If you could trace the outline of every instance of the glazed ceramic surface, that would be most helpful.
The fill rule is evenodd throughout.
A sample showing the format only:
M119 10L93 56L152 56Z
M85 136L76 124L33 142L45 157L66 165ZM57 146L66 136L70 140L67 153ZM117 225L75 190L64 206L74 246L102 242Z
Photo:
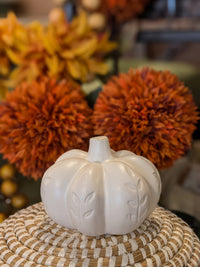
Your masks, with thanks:
M44 175L41 186L41 197L48 215L57 223L65 227L75 229L86 235L97 236L103 234L125 234L132 231L140 226L143 221L150 215L157 205L160 196L161 188L161 183L159 173L153 164L148 160L131 152L124 150L116 152L110 149L109 142L106 136L95 137L90 139L90 144L88 153L80 150L72 150L65 153L58 158L54 165L49 168Z

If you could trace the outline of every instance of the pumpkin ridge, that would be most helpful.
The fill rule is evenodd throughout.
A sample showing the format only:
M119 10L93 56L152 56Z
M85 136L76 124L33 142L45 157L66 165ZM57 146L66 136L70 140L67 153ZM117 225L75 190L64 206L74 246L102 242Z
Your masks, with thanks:
M68 201L67 206L73 209L77 209L72 207L72 201L68 200L71 199L70 194L70 190L78 196L80 195L79 201L78 211L79 215L77 218L73 217L73 213L71 213L72 218L74 223L74 229L78 229L81 233L88 223L90 226L90 233L96 229L96 224L101 224L103 229L99 233L99 235L103 234L105 230L105 222L101 221L106 217L101 215L101 220L96 223L97 214L103 214L105 211L105 204L101 201L104 201L103 194L104 196L103 172L103 168L101 163L95 162L88 162L87 160L87 164L77 171L73 177L68 187L68 192L66 192L66 197L67 195ZM98 172L97 177L97 184L99 180L99 185L95 191L96 187L95 181L95 177L93 177L94 169L95 169L94 164L99 167L102 173ZM83 184L91 184L87 187ZM90 181L94 181L93 186ZM92 168L93 170L92 174L91 172Z
M80 159L86 160L87 152L83 151L79 149L75 149L68 151L58 157L55 163L57 163L61 161L69 159L71 160L72 158L75 159L77 158ZM80 154L81 152L81 156Z
M73 180L76 179L76 176L79 176L80 172L85 168L87 168L89 164L86 159L80 158L78 158L78 162L81 159L87 163L80 169L77 169L77 170L74 174L69 183L67 187L67 190L66 190L64 198L65 202L65 208L66 206L65 210L67 211L67 205L68 207L67 202L68 202L67 200L70 189L73 183ZM76 220L71 219L74 217L72 216L76 214L77 213L73 211L77 209L74 209L70 206L72 205L69 205L69 209L71 212L70 216L71 220L75 226L76 227L77 227L76 222L73 222ZM79 197L76 192L73 191L72 194L72 198L71 198L73 203L75 204L75 201L73 201L73 196L76 196L75 199L77 196L79 204L78 205L78 211L79 209L78 213L80 213L80 202ZM71 160L71 158L67 158L63 160L69 160L67 159ZM79 215L75 216L77 217L81 216ZM77 159L76 157L75 159Z

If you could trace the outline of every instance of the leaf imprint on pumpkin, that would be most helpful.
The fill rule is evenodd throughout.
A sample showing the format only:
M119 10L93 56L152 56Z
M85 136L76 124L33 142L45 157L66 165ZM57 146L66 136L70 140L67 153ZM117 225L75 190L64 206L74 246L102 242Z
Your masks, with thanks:
M92 209L87 211L83 214L84 219L88 219L89 218L94 214L94 210Z
M137 185L138 189L142 191L144 186L143 187L143 183L141 179L139 179L137 183Z
M132 171L130 167L125 166L125 168L124 168L126 173L130 176L135 176L134 172Z
M124 185L127 189L131 191L136 192L136 189L134 184L130 182L126 183Z
M93 201L95 197L95 192L91 192L85 197L84 202L87 204Z
M135 222L136 218L135 218L134 214L128 213L130 214L127 214L128 221L129 219L131 222Z
M147 202L148 196L146 195L144 195L142 196L140 202L141 200L141 204L146 204Z
M72 199L73 203L77 206L79 206L80 201L78 196L74 191L72 194Z
M128 200L127 203L129 207L132 211L133 208L135 211L135 207L137 207L137 202L136 202L133 200Z
M158 178L158 174L154 171L152 174L155 178Z

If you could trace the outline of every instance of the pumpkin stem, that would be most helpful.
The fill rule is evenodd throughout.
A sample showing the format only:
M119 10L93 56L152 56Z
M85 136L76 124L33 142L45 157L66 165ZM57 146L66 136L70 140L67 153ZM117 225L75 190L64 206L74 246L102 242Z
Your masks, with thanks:
M92 162L101 162L106 160L112 157L110 147L108 138L105 136L100 136L96 137L90 138L89 148L88 155L88 160Z

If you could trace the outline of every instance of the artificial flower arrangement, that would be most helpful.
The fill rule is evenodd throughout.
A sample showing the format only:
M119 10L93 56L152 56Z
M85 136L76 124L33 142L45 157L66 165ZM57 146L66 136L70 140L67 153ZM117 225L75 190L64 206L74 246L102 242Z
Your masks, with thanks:
M14 14L9 14L7 18L0 20L0 54L2 58L0 71L3 78L0 83L4 88L13 87L14 91L8 92L6 98L0 105L0 151L9 162L16 165L17 169L24 175L37 179L41 178L44 172L62 153L73 148L87 150L90 137L94 135L106 135L109 139L112 149L126 149L147 158L155 164L159 169L171 166L175 160L181 157L191 146L192 136L198 117L197 109L189 89L174 75L166 71L157 71L146 68L139 70L131 70L127 73L114 76L105 84L95 103L93 111L89 106L86 100L80 84L97 74L105 74L109 71L103 57L115 48L116 44L110 41L108 33L98 33L89 26L85 14L81 13L69 23L62 9L56 8L50 14L50 23L45 27L37 22L24 26L17 19ZM114 5L114 1L109 3Z
M104 75L110 70L104 59L105 55L112 51L117 45L109 40L109 34L105 32L98 34L88 25L85 13L82 13L78 16L74 18L72 22L68 22L63 10L58 8L52 11L49 16L50 20L47 26L43 26L38 22L34 22L28 25L21 24L13 13L8 14L7 18L0 20L0 78L0 90L4 93L7 88L14 87L25 81L31 81L39 78L45 75L59 80L65 78L69 80L76 80L80 82L84 82L92 78L97 74Z
M50 78L44 78L39 81L25 82L7 95L6 100L1 103L0 108L0 151L11 163L15 164L21 173L36 179L41 178L44 172L58 157L63 152L73 148L77 148L87 150L89 138L94 135L104 135L108 137L112 148L116 150L126 149L151 160L159 169L171 166L175 160L181 157L191 148L192 134L195 129L195 124L198 119L198 113L191 93L177 77L167 71L157 71L145 68L141 70L131 70L127 73L112 77L104 86L96 101L93 112L89 107L79 85L67 80L60 81Z

